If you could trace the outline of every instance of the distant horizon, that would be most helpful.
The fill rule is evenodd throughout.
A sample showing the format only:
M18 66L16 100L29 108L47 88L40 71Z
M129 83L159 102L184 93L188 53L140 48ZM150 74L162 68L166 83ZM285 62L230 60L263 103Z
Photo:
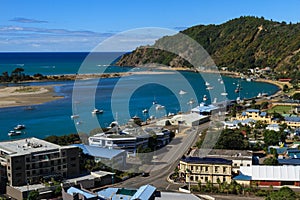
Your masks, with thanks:
M153 27L172 30L178 32L187 28L198 25L222 24L230 20L244 16L262 17L267 20L290 23L296 24L300 22L300 14L298 10L300 6L300 1L296 0L289 0L287 3L279 0L266 0L262 1L258 0L249 1L229 0L201 1L187 0L183 2L178 0L174 0L171 5L168 1L149 0L141 1L137 0L125 1L120 0L102 1L94 0L86 1L74 0L71 5L67 0L46 0L42 1L32 0L25 1L13 0L2 0L0 10L1 14L0 29L0 52L90 52L102 42L107 39L117 34L136 29ZM138 42L139 40L149 41L149 44L155 40L154 36L149 32L148 37L136 38Z

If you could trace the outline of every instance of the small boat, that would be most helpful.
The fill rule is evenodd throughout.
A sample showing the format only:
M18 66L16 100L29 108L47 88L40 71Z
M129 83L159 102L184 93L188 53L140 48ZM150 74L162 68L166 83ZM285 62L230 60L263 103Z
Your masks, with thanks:
M205 94L203 97L203 101L207 101L207 96Z
M79 118L79 117L78 113L77 115L71 115L71 119L75 119Z
M156 106L156 110L161 110L165 108L165 106L159 104Z
M180 90L179 93L181 95L183 95L187 93L186 91L182 90Z
M76 121L76 125L78 125L82 124L82 121L78 121L77 123Z
M206 87L207 86L210 86L210 83L209 82L205 82Z
M225 92L222 92L221 95L223 96L227 96L229 94Z
M95 108L92 112L92 114L102 114L103 112L103 110L100 110Z
M170 117L170 116L174 116L176 114L169 112L167 116Z
M16 131L12 130L8 132L8 136L14 136L21 135L22 132L20 131Z
M22 130L26 128L26 126L24 125L16 125L18 126L14 127L14 130Z
M144 114L149 112L147 111L149 110L145 109L141 111L143 112L141 113L145 113Z
M205 89L210 90L214 89L214 87L213 86L209 86Z

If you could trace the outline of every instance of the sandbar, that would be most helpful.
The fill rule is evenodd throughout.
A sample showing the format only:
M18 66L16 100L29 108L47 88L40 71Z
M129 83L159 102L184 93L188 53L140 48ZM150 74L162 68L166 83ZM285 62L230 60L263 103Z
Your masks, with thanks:
M64 97L55 95L54 89L53 88L54 86L49 85L47 86L18 86L0 87L0 108L8 107L25 106L40 104L59 99Z

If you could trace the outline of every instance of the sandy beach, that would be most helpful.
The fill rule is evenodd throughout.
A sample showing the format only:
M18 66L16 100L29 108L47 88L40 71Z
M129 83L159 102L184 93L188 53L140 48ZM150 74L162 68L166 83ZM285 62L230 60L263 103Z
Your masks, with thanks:
M56 96L55 95L53 88L53 84L52 86L23 86L1 87L0 90L0 108L6 107L25 106L40 104L58 99L63 98L64 97Z

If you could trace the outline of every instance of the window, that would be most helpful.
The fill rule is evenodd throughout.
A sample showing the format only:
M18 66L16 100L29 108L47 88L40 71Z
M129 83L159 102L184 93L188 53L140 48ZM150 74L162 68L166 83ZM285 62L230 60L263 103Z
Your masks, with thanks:
M208 177L205 177L205 181L207 182L208 181Z
M241 166L243 166L242 162L240 165Z
M192 176L190 176L190 181L193 181L194 179L194 177Z
M226 167L223 167L223 173L226 173Z
M247 164L248 168L250 165L251 164Z
M217 165L215 168L215 173L218 173L219 169L219 167Z
M223 182L226 182L226 178L227 177L223 176Z

